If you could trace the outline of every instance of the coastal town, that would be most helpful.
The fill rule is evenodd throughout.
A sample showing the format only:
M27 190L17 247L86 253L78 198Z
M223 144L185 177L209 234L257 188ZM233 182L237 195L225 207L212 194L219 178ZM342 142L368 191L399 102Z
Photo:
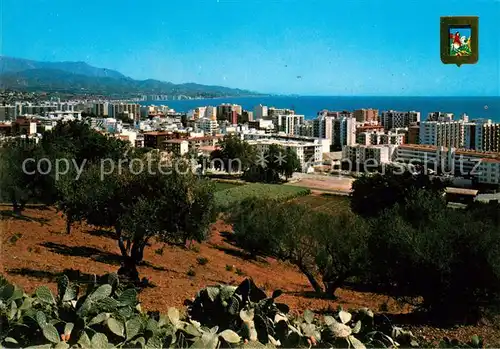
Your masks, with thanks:
M294 151L300 162L300 170L294 177L313 188L349 193L353 175L360 172L383 170L383 166L398 164L402 166L424 166L426 174L444 176L452 180L455 186L472 189L477 189L481 192L496 192L500 183L500 124L488 119L478 119L465 114L458 116L442 110L423 115L418 111L405 111L364 109L335 111L319 110L313 119L297 113L293 110L258 104L251 110L245 110L239 105L226 103L213 106L200 106L186 112L179 112L165 105L109 100L72 100L62 101L58 98L48 101L16 100L0 107L0 136L3 140L15 138L27 142L38 142L44 132L54 127L58 121L73 120L86 120L94 129L106 134L129 142L132 147L155 149L178 156L190 155L207 157L218 148L219 142L227 135L233 135L253 146L259 152L265 152L272 143ZM209 161L207 170L215 170Z
M460 9L446 1L283 1L231 0L135 1L33 1L6 0L2 3L2 48L0 62L0 348L65 349L139 348L143 349L314 348L500 348L500 105L498 23L500 0L481 0Z

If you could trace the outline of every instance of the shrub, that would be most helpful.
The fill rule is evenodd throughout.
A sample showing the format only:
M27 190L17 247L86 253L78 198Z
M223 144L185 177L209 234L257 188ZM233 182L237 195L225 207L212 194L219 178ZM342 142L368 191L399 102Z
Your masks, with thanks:
M202 256L198 257L197 258L197 263L200 265L206 265L208 262L209 261L208 258L204 257L200 257Z
M207 287L199 291L193 301L188 302L187 317L181 318L179 309L169 308L167 314L161 314L157 311L143 312L134 289L123 287L115 273L103 276L98 282L90 283L84 294L64 276L58 280L58 292L55 296L45 285L37 288L33 295L29 295L0 277L0 318L1 322L0 343L2 347L17 347L40 346L51 348L104 348L108 347L141 348L150 347L161 348L263 347L263 346L291 348L316 346L321 347L352 347L356 348L375 347L427 347L430 343L418 342L413 334L393 325L383 326L369 309L350 312L340 310L321 318L307 309L300 317L288 316L289 309L286 304L275 302L282 292L276 289L270 297L253 283L251 279L246 279L237 287L225 285ZM453 340L444 340L439 347L483 347L482 339L474 335L472 342L466 344Z
M294 264L308 279L315 291L332 297L336 289L341 286L346 279L364 272L364 266L368 255L366 242L369 232L363 220L349 213L338 215L333 215L312 210L308 206L289 202L279 204L260 199L251 198L244 201L231 212L230 221L233 227L235 240L239 246L250 253L255 258L258 254L271 255ZM315 279L318 274L322 277L322 285Z
M376 217L384 210L390 208L397 203L402 204L411 196L408 194L416 190L423 189L439 196L443 194L446 183L438 179L431 180L426 174L422 173L414 174L395 165L394 167L387 167L384 174L363 175L352 183L351 204L352 211L364 217Z
M17 233L13 234L13 235L9 237L8 242L13 245L15 245L18 240L22 237L22 234L20 233Z
M191 266L186 273L188 276L193 277L197 274L196 273L192 266Z
M238 268L237 267L235 273L240 276L243 276L247 274L242 270Z
M226 271L231 271L229 272L233 271L233 268L235 268L231 265L226 265L225 268Z
M403 205L397 205L383 214L372 223L373 229L369 243L371 267L371 284L382 286L382 290L402 299L410 301L416 297L422 297L424 302L417 304L432 312L434 319L474 322L480 318L484 310L491 309L499 310L500 301L500 229L495 220L489 218L487 213L481 215L469 210L456 210L447 208L439 199L423 191L415 192Z
M162 256L164 252L164 247L160 247L162 248L159 248L154 251L156 253L154 254L160 255Z
M197 245L193 244L192 243L189 247L190 250L194 252L199 253L200 251L200 247Z

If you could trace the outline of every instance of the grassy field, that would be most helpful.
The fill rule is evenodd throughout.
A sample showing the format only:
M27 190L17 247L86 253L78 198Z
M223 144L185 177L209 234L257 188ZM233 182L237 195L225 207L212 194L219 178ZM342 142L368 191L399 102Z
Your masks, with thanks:
M295 199L298 203L306 205L316 210L329 213L338 213L350 211L350 201L349 197L345 196L334 195L328 194L323 194L321 195L311 195L305 196Z
M218 191L215 194L216 203L223 211L231 207L245 199L251 197L255 197L283 201L309 194L310 190L306 188L281 185L277 184L272 184L252 183L250 184L242 185Z
M242 186L243 184L234 183L224 182L215 182L215 188L216 192L221 191L228 189L232 189L233 188Z

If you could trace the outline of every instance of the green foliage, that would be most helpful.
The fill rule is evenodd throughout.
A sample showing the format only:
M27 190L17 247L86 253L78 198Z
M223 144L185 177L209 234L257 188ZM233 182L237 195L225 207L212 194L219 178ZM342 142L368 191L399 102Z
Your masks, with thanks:
M219 148L211 153L211 160L214 161L214 166L220 170L224 170L230 173L240 171L244 172L248 170L251 165L255 163L255 158L256 154L254 148L246 142L235 136L227 135L219 143Z
M115 234L109 233L116 238L124 259L120 274L138 282L136 265L142 261L145 247L152 238L162 242L179 244L189 241L203 241L208 235L209 224L213 222L216 216L213 195L213 182L198 178L189 171L185 174L172 168L170 172L158 157L150 156L141 159L154 171L143 171L135 174L126 166L120 171L116 170L102 177L100 166L89 166L82 175L78 186L73 186L71 180L68 186L61 180L61 191L67 194L61 209L73 220L84 220L96 226L115 229Z
M423 189L428 190L437 195L441 195L444 191L446 184L438 179L431 180L428 176L423 173L413 174L408 171L403 171L397 168L387 167L385 174L365 174L352 183L351 206L352 211L364 217L376 217L384 210L391 207L397 203L402 204L409 196L409 194L419 189Z
M196 276L196 273L192 266L190 266L190 267L186 273L186 275L192 277Z
M500 209L478 204L466 210L455 210L446 207L441 198L435 196L426 191L419 191L411 194L409 199L402 204L383 212L379 218L373 220L371 237L369 243L371 264L369 282L379 287L386 292L410 301L415 297L423 297L423 303L417 304L432 312L434 319L475 322L488 310L498 311L500 303L500 229L497 222Z
M243 177L246 181L253 182L280 183L283 176L287 180L292 176L294 172L299 171L301 168L300 162L295 151L291 148L285 148L279 145L270 145L268 150L259 155L267 161L262 163L254 162L249 169L245 171Z
M40 159L48 157L46 153L38 144L21 144L14 142L3 142L0 146L0 187L1 199L12 203L14 212L18 213L22 212L28 202L51 203L51 190L53 181L50 175L43 175L41 172L51 171L47 162L41 162L37 170L37 165Z
M236 183L232 182L228 182L216 181L215 184L215 191L220 191L233 188L238 187L245 184Z
M272 184L251 183L246 185L220 191L214 193L216 205L220 210L225 211L234 207L247 198L256 197L274 201L284 201L292 199L296 197L307 195L310 193L310 189L293 186Z
M202 256L198 257L197 258L197 263L200 265L205 265L209 262L208 258L204 257L200 257Z
M288 202L280 204L266 200L251 198L244 201L232 210L230 220L233 226L235 242L255 258L258 254L271 255L294 264L305 274L315 291L332 297L335 291L348 278L363 273L367 262L367 240L369 232L363 220L349 213L334 215L311 210L308 206ZM315 279L317 274L321 275L323 286Z
M44 133L41 143L42 148L49 154L58 155L64 154L69 155L69 159L74 159L79 166L84 162L96 163L103 159L110 159L117 160L122 158L125 152L129 147L129 143L113 137L109 137L91 129L89 125L80 121L69 121L67 122L60 122L51 130Z
M22 234L20 233L16 233L14 234L8 238L8 242L13 245L15 245L18 240L22 237Z
M247 274L242 270L240 268L236 268L235 273L240 276L243 276Z
M313 230L313 235L317 242L318 250L315 261L318 271L322 277L322 281L325 286L325 294L333 296L337 288L341 287L348 278L362 275L369 264L368 247L368 240L370 236L370 232L367 225L364 220L355 215L348 213L344 213L334 216L324 213L315 213L311 219L311 226Z
M116 274L102 276L100 283L91 284L79 298L77 293L69 290L77 289L65 276L58 281L58 293L54 296L49 289L43 286L30 296L0 277L0 344L6 348L35 346L51 348L103 348L112 347L135 348L169 348L272 347L294 348L311 346L340 348L350 346L357 348L374 347L378 348L411 347L429 347L428 343L421 342L410 332L394 326L378 322L371 311L365 309L349 312L342 310L320 317L307 310L299 317L288 316L289 309L285 304L275 302L282 292L277 290L269 297L249 279L244 280L238 287L223 285L207 287L199 291L195 299L187 307L187 317L181 318L179 310L169 307L167 314L142 311L134 289L122 288ZM479 348L483 346L482 339L475 335L468 344L444 338L440 347Z

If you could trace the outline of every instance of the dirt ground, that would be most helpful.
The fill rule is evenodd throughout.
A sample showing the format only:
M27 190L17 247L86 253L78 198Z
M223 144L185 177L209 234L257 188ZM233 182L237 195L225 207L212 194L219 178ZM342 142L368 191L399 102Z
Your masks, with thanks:
M279 300L288 304L293 311L313 310L326 311L341 305L346 309L364 307L377 311L386 306L389 314L404 314L410 309L383 295L344 289L338 291L336 301L311 298L311 288L306 278L293 266L270 258L256 261L248 259L246 254L226 241L224 235L232 228L221 221L213 225L211 239L191 250L154 243L146 249L144 257L147 265L139 267L140 277L148 277L154 286L141 292L140 300L144 309L166 312L169 306L183 308L183 300L194 297L198 290L206 286L222 283L237 284L249 275L269 294L275 289L282 289L284 293ZM118 270L120 258L118 245L107 233L86 224L75 225L70 236L65 233L65 222L61 214L52 209L28 208L22 218L10 216L10 207L0 207L3 214L0 223L1 243L0 272L12 282L31 292L40 285L46 284L56 292L55 280L59 273L66 269L78 270L82 273L99 275ZM433 340L445 336L468 340L474 333L483 336L489 345L500 344L499 331L490 325L483 324L475 327L462 327L451 329L439 329L422 326L411 326L414 333ZM201 265L196 261L198 257L208 258L208 263ZM194 270L194 276L187 276L188 269Z
M329 175L307 174L299 174L295 174L293 179L298 181L287 184L288 185L300 186L302 187L324 191L338 192L347 194L351 192L352 184L354 180L353 178L340 176Z

